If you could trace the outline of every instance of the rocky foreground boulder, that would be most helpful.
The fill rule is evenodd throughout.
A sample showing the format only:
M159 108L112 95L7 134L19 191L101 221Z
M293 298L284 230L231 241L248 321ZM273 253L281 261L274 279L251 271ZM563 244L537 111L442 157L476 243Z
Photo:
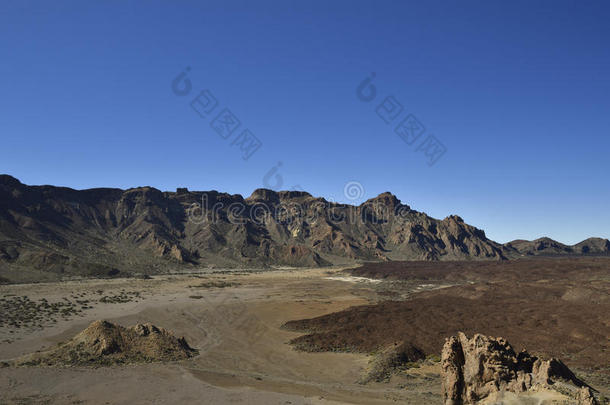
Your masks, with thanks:
M590 387L576 377L563 362L557 359L544 360L523 351L517 354L504 338L495 338L477 334L470 339L461 332L447 339L442 350L441 364L443 401L445 405L476 404L501 392L521 393L545 390L557 391L580 404L597 404Z
M171 361L187 359L196 355L197 351L189 346L184 338L177 338L167 330L148 323L127 327L120 326L104 320L99 320L93 322L84 330L67 342L59 344L51 350L40 352L17 359L14 364L18 366L104 366L109 365L142 362Z

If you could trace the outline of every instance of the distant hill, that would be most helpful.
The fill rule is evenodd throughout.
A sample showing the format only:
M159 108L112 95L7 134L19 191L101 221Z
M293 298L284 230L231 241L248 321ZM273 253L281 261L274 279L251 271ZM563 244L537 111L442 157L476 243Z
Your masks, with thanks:
M129 189L101 188L82 190L51 186L29 186L8 175L0 175L0 281L44 280L67 276L104 276L150 274L205 266L224 267L316 266L353 263L361 261L416 260L501 260L522 255L553 254L608 253L608 240L590 239L570 248L553 241L515 241L504 246L488 239L483 231L465 223L458 215L439 220L411 209L390 193L384 193L357 206L333 203L305 192L258 189L248 198L215 191L202 192L179 189L175 192L163 192L151 187L141 187Z
M551 239L547 237L543 237L532 241L522 240L515 240L505 244L505 252L510 256L516 255L514 254L531 256L546 255L589 255L610 254L610 242L608 239L596 238L590 238L574 245L566 245Z

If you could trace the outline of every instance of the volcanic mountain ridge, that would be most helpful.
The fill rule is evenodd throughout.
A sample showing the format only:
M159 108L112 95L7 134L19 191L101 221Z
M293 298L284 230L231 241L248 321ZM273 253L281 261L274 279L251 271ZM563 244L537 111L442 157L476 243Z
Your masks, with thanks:
M149 186L129 189L103 188L80 190L51 186L29 186L8 175L0 175L0 275L4 281L43 280L67 276L101 276L151 274L192 266L232 267L303 266L323 266L333 264L349 264L361 261L418 260L500 260L525 255L536 255L548 252L560 254L607 254L610 250L610 242L604 239L591 239L570 247L551 241L516 241L503 246L487 238L484 231L468 224L455 214L439 220L412 209L387 192L356 206L331 202L300 191L275 191L257 188L249 198L215 191L191 191L181 188L174 192L163 192Z

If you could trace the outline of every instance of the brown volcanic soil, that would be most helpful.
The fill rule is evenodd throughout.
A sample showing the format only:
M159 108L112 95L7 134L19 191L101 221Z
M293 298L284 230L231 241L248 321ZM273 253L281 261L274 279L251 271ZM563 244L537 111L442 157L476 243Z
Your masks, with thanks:
M391 262L377 263L367 263L360 267L345 271L354 276L392 280L410 280L443 281L455 283L464 282L535 281L549 279L556 281L565 280L601 279L606 281L610 280L610 258L602 256L598 257L531 258L506 261L446 261L441 263L432 261Z
M533 353L561 358L567 365L610 375L610 349L610 258L574 258L548 259L521 260L498 263L464 262L398 262L369 264L348 272L355 276L386 279L448 283L459 285L422 292L405 301L387 301L372 305L359 306L316 318L288 322L284 328L310 333L290 341L298 348L307 351L344 351L371 352L392 343L407 341L428 354L439 353L446 338L460 331L470 334L479 333L507 338L516 348L526 348Z

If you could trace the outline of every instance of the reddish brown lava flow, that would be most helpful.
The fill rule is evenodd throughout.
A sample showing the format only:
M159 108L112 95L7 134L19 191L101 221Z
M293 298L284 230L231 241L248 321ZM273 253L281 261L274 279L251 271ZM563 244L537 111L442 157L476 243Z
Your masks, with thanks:
M517 349L526 348L531 352L560 358L570 365L610 374L610 348L608 342L610 329L610 258L553 258L499 262L397 262L368 264L360 268L349 270L352 275L376 278L459 284L451 287L418 293L411 298L401 301L386 301L378 304L356 307L316 318L287 322L286 328L309 333L292 341L299 349L311 351L343 350L368 352L397 341L408 341L428 354L439 353L446 338L462 330L469 335L476 333L506 337Z

